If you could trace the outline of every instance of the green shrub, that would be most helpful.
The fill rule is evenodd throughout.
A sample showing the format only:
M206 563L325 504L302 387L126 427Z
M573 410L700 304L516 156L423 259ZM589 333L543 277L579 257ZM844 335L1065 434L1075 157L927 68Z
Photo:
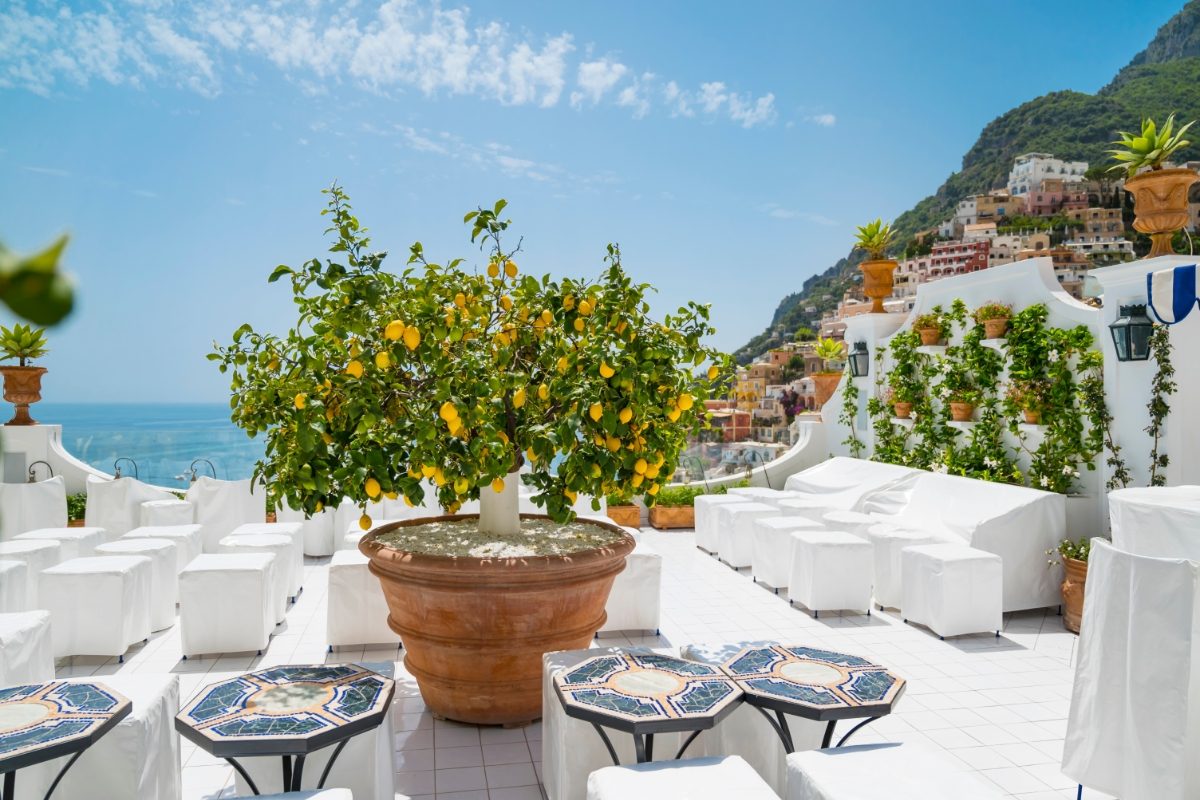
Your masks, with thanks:
M67 510L69 520L81 520L85 518L86 506L86 493L71 494L67 498Z

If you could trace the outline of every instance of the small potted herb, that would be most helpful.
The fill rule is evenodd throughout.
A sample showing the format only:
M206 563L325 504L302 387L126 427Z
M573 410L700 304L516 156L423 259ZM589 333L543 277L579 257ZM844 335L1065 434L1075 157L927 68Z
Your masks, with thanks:
M810 376L814 383L816 405L821 408L833 394L841 380L843 372L842 360L845 355L844 342L831 338L819 338L814 349L814 354L823 360L823 369Z
M1126 176L1125 189L1134 195L1135 211L1134 229L1150 236L1153 245L1148 257L1174 254L1171 242L1174 232L1183 229L1189 222L1188 199L1189 187L1200 179L1195 171L1184 168L1165 169L1163 165L1172 154L1191 143L1183 137L1194 121L1174 130L1175 118L1172 113L1160 130L1151 118L1143 120L1140 135L1121 131L1121 140L1114 142L1115 149L1108 151L1116 163L1109 170L1124 172Z
M946 324L940 315L935 313L925 313L918 316L913 323L913 328L919 333L921 346L938 345L948 332Z
M976 323L984 325L986 339L996 339L1003 338L1007 331L1012 311L1012 305L998 302L986 302L974 311L973 317Z
M950 407L952 420L956 422L964 422L971 421L976 406L980 398L980 392L972 388L959 388L950 391L946 400Z
M863 289L864 295L872 300L871 313L885 313L883 300L891 295L894 284L894 272L898 265L897 261L886 258L886 252L893 243L896 233L891 224L884 224L880 218L857 228L855 247L864 251L868 258L858 265L864 276Z
M1047 403L1049 388L1047 382L1043 380L1028 379L1026 380L1015 380L1011 383L1007 392L1007 399L1016 408L1022 412L1025 423L1035 425L1040 424L1042 415Z
M649 521L652 526L661 530L695 527L694 509L693 504L695 497L706 493L704 485L684 485L682 486L666 486L654 497L649 505Z
M901 419L910 419L915 399L915 393L904 385L888 387L885 392L885 404L890 405L896 418Z
M0 366L4 381L3 395L5 400L15 405L15 416L6 424L15 426L37 424L29 415L29 405L41 399L41 379L47 368L29 365L30 361L46 355L48 351L44 329L16 323L12 328L0 326L0 361L18 360L18 365Z
M611 495L606 498L606 510L607 516L619 525L636 529L640 527L640 519L641 511L639 507L628 499L615 495Z
M1075 633L1079 633L1083 610L1085 588L1090 550L1090 539L1084 537L1076 541L1065 539L1060 542L1057 548L1047 551L1047 555L1052 556L1048 563L1051 568L1061 563L1064 569L1064 577L1061 587L1064 627Z

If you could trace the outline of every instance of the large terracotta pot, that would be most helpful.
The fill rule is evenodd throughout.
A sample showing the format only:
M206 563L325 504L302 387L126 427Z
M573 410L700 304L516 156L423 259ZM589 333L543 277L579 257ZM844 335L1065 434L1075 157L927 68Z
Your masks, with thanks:
M378 542L378 536L397 529L437 521L478 519L478 515L454 515L402 521L379 526L362 539L358 549L370 558L370 571L379 577L389 609L388 624L401 638L405 649L405 666L416 679L425 703L436 716L473 724L524 724L540 718L542 711L542 657L545 652L586 648L606 619L605 607L614 578L625 567L625 556L634 548L634 539L616 525L588 520L620 534L617 544L564 556L497 558L432 556L398 550ZM522 514L522 520L547 519L541 515Z
M38 424L29 416L29 405L41 400L41 377L47 371L45 367L22 366L2 366L0 370L4 377L3 398L15 406L15 415L5 424L14 426Z
M1075 633L1079 632L1083 612L1084 594L1088 565L1086 561L1063 557L1062 562L1064 566L1064 579L1061 585L1061 592L1063 603L1063 616L1064 626L1069 630Z
M640 517L641 509L635 505L629 505L615 506L609 505L606 510L607 516L617 524L622 526L636 528L640 528Z
M818 409L828 401L835 391L841 380L842 376L842 372L830 373L826 373L815 373L810 376L814 383L815 395L815 399Z
M859 266L864 275L863 290L864 295L873 301L870 313L885 313L883 300L891 296L894 284L894 278L893 274L898 265L898 261L887 259L862 261Z
M1150 235L1152 247L1148 257L1174 254L1171 243L1174 232L1183 229L1189 223L1188 196L1190 186L1200 180L1200 175L1191 169L1178 168L1148 171L1126 180L1125 189L1134 195L1135 207L1134 228L1138 231Z
M1004 337L1007 331L1009 323L1008 318L996 318L983 321L985 332L985 339L998 339Z
M694 506L663 506L655 505L649 509L649 523L657 529L663 530L695 527Z

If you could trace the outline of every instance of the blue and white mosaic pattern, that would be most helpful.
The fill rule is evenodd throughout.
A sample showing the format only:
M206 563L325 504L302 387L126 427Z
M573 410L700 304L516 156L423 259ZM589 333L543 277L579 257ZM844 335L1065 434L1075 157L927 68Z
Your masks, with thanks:
M69 683L62 681L0 688L0 765L9 759L27 755L40 749L72 740L86 740L115 716L129 707L129 700L100 684L89 682Z
M181 722L212 741L306 739L373 715L381 719L387 709L392 680L356 665L304 665L273 667L249 673L205 688L177 716Z
M742 691L717 668L705 664L653 653L621 653L595 657L555 676L554 680L567 711L573 708L601 713L614 718L634 722L698 719L714 717L742 697Z
M904 689L905 681L890 672L883 666L860 657L810 647L773 645L745 649L727 661L722 668L745 693L749 702L759 699L780 701L796 705L798 714L807 708L818 714L825 711L865 707L890 706Z

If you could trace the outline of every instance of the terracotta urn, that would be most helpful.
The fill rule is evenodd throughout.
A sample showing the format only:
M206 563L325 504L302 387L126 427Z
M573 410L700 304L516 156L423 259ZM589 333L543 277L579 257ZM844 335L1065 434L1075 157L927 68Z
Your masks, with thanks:
M615 576L625 568L625 557L636 544L631 536L615 524L588 520L617 534L614 545L558 556L495 558L439 556L403 551L382 543L378 537L398 528L445 521L477 520L479 515L452 515L402 521L379 526L364 537L358 547L370 560L369 570L379 578L389 610L388 624L403 640L406 669L415 677L425 702L435 716L464 723L518 725L532 722L542 715L542 655L547 652L586 648L606 620L605 606ZM522 520L549 519L542 515L522 514Z
M41 400L41 377L47 371L45 367L24 366L2 366L0 370L4 378L3 397L7 401L15 405L15 416L5 424L14 426L34 425L38 423L29 415L29 405Z
M885 313L883 301L892 295L894 283L894 278L893 274L898 265L898 261L887 259L863 261L858 265L864 276L863 287L863 292L866 297L872 300L872 306L869 313Z
M922 328L918 330L920 341L922 346L936 345L940 342L941 336L941 330L938 328Z
M1135 207L1134 228L1138 231L1150 235L1152 247L1148 257L1154 257L1173 254L1171 243L1174 232L1185 228L1189 222L1188 197L1190 186L1200 180L1200 176L1193 170L1182 168L1147 171L1125 181L1125 189L1134 195Z
M899 419L909 419L912 411L913 404L909 402L895 402L893 406L895 417Z
M1066 628L1075 633L1079 633L1083 610L1085 584L1087 575L1088 565L1086 561L1063 557L1062 561L1064 568L1064 579L1061 585L1061 592L1063 604L1063 621Z
M966 422L971 421L974 411L975 405L971 403L955 402L951 402L950 405L952 420L956 422Z
M637 505L621 505L619 506L609 505L606 510L607 516L617 524L625 527L640 528L641 510Z
M1041 423L1041 416L1042 412L1039 410L1029 410L1027 409L1022 411L1025 424L1037 425Z
M1007 331L1009 323L1009 318L984 319L985 339L996 339L1003 338Z
M842 372L821 372L815 373L810 377L814 383L816 404L818 408L822 407L832 396L841 381L842 376Z

